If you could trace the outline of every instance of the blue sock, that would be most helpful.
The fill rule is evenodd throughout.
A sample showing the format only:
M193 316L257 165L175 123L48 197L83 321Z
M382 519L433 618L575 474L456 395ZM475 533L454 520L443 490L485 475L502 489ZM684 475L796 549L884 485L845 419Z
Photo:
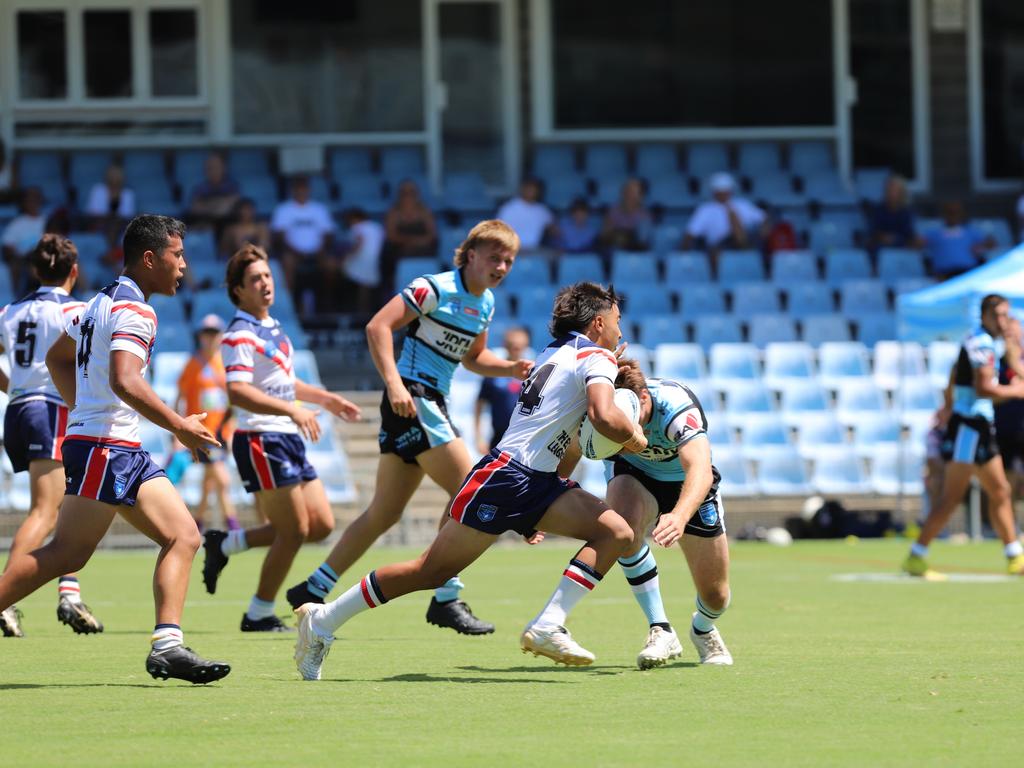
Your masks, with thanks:
M458 599L460 591L465 587L458 576L454 576L443 585L435 590L435 597L438 603L450 602Z
M910 550L911 554L925 559L928 555L929 547L926 545L922 545L915 541L912 544Z
M723 615L729 605L729 600L727 600L725 605L718 611L713 611L704 604L698 595L696 599L696 604L697 610L693 617L692 625L696 634L706 634L715 629L714 622Z
M307 580L307 587L310 592L322 599L326 599L327 596L335 586L339 577L331 567L325 561L318 568Z
M649 625L663 625L666 629L670 627L661 596L656 561L648 545L644 544L641 550L634 555L621 558L618 561L638 603L647 618Z

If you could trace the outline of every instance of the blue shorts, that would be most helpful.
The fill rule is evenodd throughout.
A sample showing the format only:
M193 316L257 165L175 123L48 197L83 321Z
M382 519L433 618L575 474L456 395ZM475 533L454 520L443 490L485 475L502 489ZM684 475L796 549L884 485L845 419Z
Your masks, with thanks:
M498 535L510 529L527 536L535 532L537 524L549 508L563 493L579 486L573 481L561 478L555 472L542 472L531 469L512 459L510 455L494 449L477 463L452 501L449 513L457 522L489 534Z
M155 464L148 453L140 447L128 447L104 442L94 438L76 438L65 439L63 446L63 461L66 480L66 495L79 496L100 501L108 504L134 506L142 483L157 477L167 477L164 469Z
M306 458L305 444L299 435L286 433L235 431L232 443L232 451L245 489L251 493L288 486L317 479L316 471Z
M66 406L42 399L32 399L9 404L4 419L4 439L5 449L15 472L27 471L31 461L37 459L62 460L62 446L68 421L68 410Z

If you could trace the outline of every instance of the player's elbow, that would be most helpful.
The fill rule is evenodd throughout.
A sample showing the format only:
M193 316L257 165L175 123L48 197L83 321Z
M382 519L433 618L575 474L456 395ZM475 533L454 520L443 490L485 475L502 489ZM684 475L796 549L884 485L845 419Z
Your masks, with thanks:
M241 387L240 382L227 382L227 392L229 403L233 406L240 407L244 407L241 396Z

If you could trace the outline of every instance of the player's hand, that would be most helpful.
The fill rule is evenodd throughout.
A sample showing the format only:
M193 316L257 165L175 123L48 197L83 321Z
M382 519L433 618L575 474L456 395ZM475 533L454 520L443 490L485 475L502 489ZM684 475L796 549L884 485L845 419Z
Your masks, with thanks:
M656 543L666 548L671 547L679 541L683 535L685 523L682 519L682 516L673 512L673 513L663 515L659 518L658 522L653 531L652 537Z
M632 437L622 445L620 453L631 453L638 454L647 449L648 441L643 432L643 428L639 425L634 425L634 433Z
M296 404L290 417L297 426L301 434L310 442L314 443L318 441L321 435L321 429L317 417L320 411L308 409Z
M481 455L485 455L489 454L490 450L490 446L487 440L481 439L477 441L477 450Z
M221 444L202 422L208 415L204 412L186 416L172 433L181 444L190 451L194 459L198 460L200 454L207 455L209 447L221 447Z
M618 345L614 351L614 355L617 360L622 358L628 346L628 342L623 342Z
M392 409L395 414L401 417L408 418L415 418L417 413L413 397L406 387L402 384L398 384L394 388L388 387L387 395Z
M534 366L534 361L530 360L520 359L513 363L511 372L511 376L521 381L526 379Z
M542 531L535 531L532 535L528 536L524 536L526 543L532 546L535 546L543 541L545 537L545 533Z
M337 417L350 422L361 421L362 417L361 408L340 395L328 392L322 404L327 411Z

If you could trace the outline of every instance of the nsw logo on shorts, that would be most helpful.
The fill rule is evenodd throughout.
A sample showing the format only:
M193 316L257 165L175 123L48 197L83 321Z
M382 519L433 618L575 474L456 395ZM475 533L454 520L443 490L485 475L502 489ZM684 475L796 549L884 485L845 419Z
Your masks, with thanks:
M703 524L710 527L715 525L718 520L718 512L717 507L714 502L708 502L701 505L698 511Z
M119 475L114 478L113 489L115 496L119 498L123 496L127 486L127 478L123 475Z
M477 517L484 523L489 522L495 518L498 509L495 505L483 504L477 508Z

